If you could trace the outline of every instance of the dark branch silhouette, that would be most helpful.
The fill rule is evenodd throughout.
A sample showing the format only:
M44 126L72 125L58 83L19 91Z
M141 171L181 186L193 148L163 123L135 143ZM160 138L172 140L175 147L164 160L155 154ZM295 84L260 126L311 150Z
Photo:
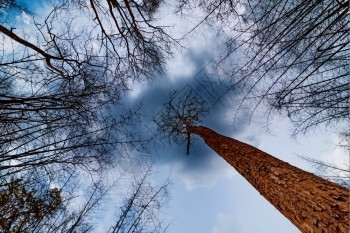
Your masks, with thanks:
M14 27L10 20L0 21L0 36L5 43L1 43L0 87L0 184L5 188L0 192L9 198L10 181L25 180L24 184L20 182L17 187L24 192L23 198L37 198L36 203L24 203L28 214L14 213L18 218L12 221L20 225L7 223L3 227L17 232L16 228L27 227L26 232L39 232L46 227L53 232L87 232L93 229L88 219L104 197L107 190L97 181L86 190L87 201L80 211L69 212L66 208L73 200L71 187L77 186L80 173L87 174L95 179L111 169L117 167L118 159L125 151L126 147L142 146L150 140L133 131L134 127L139 121L140 105L130 108L121 104L121 100L132 84L150 79L163 72L164 59L171 54L171 46L178 42L166 33L166 27L159 26L155 21L154 14L160 5L160 1L92 1L53 1L47 15L28 14L32 23L29 27L19 24ZM48 213L43 206L42 211L46 217L38 217L30 211L31 204L39 206L40 202L46 200L45 191L49 192L50 188L37 189L35 185L51 183L66 183L60 192L69 196L62 195L62 205ZM23 8L14 1L5 1L1 8L15 10L15 14L9 14L7 18L15 17ZM31 184L26 183L33 174L39 174L37 179ZM4 217L12 212L8 209L3 209ZM151 212L150 208L158 209L150 204L146 209ZM5 206L18 204L10 201ZM37 190L33 195L27 190ZM152 196L153 200L158 200L158 196ZM143 187L143 191L148 190L150 187Z
M232 79L232 90L237 98L234 99L235 119L241 112L242 108L249 106L252 110L252 114L261 106L269 106L266 110L267 121L269 121L274 112L279 112L289 117L295 124L294 134L321 126L338 127L349 123L348 111L349 107L349 75L348 62L349 40L349 1L335 1L331 0L317 1L300 0L296 1L261 1L255 0L233 1L216 1L180 1L179 9L186 12L187 8L202 8L206 13L204 22L219 27L218 31L228 37L226 41L226 52L218 57L217 66L226 70ZM240 95L237 97L237 87L241 89ZM342 132L342 128L337 128L338 132ZM239 61L235 60L236 56L240 57ZM232 66L232 60L236 62Z
M158 129L161 134L164 134L170 138L177 143L187 143L187 147L186 154L189 155L189 151L192 140L190 136L190 132L188 131L187 127L197 124L201 123L201 118L208 112L206 102L192 91L184 93L178 93L175 91L169 94L169 101L164 104L163 110L160 115L159 118L155 118L155 121L158 126Z

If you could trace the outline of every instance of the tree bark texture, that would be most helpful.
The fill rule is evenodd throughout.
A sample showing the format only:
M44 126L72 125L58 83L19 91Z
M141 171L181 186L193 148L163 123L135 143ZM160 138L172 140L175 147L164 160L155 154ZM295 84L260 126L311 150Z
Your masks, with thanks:
M236 169L244 178L301 231L307 233L333 233L338 232L345 233L349 233L349 189L305 171L280 160L254 147L231 138L221 135L205 127L200 126L196 127L188 127L188 131L198 135L203 138L207 145L210 147Z

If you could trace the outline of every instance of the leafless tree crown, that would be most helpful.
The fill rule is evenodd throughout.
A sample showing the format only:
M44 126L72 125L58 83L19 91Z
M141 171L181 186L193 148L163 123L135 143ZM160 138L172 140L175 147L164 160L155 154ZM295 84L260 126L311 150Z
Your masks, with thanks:
M155 122L157 123L159 131L175 142L180 143L187 142L187 156L189 153L189 148L193 140L190 136L189 127L194 126L201 122L201 118L208 112L208 107L206 102L198 95L193 91L182 93L178 93L175 91L170 93L168 102L164 104L163 108L159 116L155 117Z

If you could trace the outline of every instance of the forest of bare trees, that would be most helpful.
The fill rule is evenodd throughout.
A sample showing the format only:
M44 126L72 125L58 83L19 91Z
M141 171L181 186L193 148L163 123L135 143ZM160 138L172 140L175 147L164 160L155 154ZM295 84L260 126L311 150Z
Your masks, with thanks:
M152 24L153 15L157 9L156 1L150 5L141 4L131 1L107 1L108 5L102 4L98 1L53 1L46 15L39 16L19 1L5 1L0 4L3 11L0 29L2 41L1 45L0 110L0 167L2 216L0 228L6 232L77 232L87 232L93 229L92 223L86 221L104 197L108 189L102 181L101 174L116 167L116 161L124 152L125 147L139 146L147 142L149 138L142 138L131 130L134 124L138 121L139 107L133 108L120 105L120 101L131 83L146 80L163 71L164 58L169 54L169 45L176 42L159 27ZM115 226L111 227L111 232L138 232L142 228L156 232L162 230L162 225L156 222L156 215L149 212L159 209L155 204L164 193L166 185L158 189L146 181L146 177L136 184L129 197L121 211L121 215ZM16 16L24 12L34 21L32 29L10 27ZM80 209L73 212L67 207L76 201L75 190L85 189L87 202ZM79 186L81 173L91 176L91 183L83 187ZM56 184L60 188L51 188L49 184ZM87 26L81 26L85 19ZM153 221L154 226L146 226Z
M5 232L89 232L94 230L96 221L91 220L95 212L106 198L111 188L119 183L113 184L113 186L104 187L102 182L96 182L93 187L85 189L85 198L79 197L74 193L77 187L70 187L50 188L49 184L44 177L37 177L27 175L23 175L7 182L2 179L0 190L0 231ZM151 179L152 171L150 166L144 172L137 177L130 178L130 183L127 188L127 191L120 206L114 206L115 218L112 223L105 227L108 232L164 232L167 226L160 217L160 213L168 201L168 193L169 179L159 186L153 185ZM77 185L70 183L66 181L68 186Z
M6 232L93 232L93 225L89 218L107 195L110 186L103 183L102 174L117 167L117 160L126 153L126 148L144 148L151 144L155 138L144 136L135 130L142 114L142 104L131 107L123 104L123 99L134 83L147 83L166 74L167 62L176 48L184 48L180 39L193 34L202 26L211 26L224 40L225 50L215 58L215 67L226 72L231 86L226 93L235 112L231 117L233 123L246 105L250 107L250 118L259 109L265 112L267 125L277 113L289 117L294 124L294 135L323 127L342 136L348 143L349 135L349 1L333 0L261 1L254 0L232 1L209 1L183 0L176 3L172 12L177 17L185 17L188 12L199 9L205 16L185 35L173 35L171 28L175 25L164 25L159 22L160 12L171 4L163 0L46 1L42 12L37 12L24 1L4 0L0 3L0 214L0 229ZM166 228L157 214L165 203L168 181L158 188L147 181L150 175L148 169L144 176L132 178L134 185L117 219L108 232L163 232ZM203 101L191 93L174 103L174 92L158 125L160 130L178 143L187 143L187 155L194 139L187 127L195 125L208 112ZM76 200L75 192L81 189L86 190L86 200L81 209L70 211L68 207ZM91 177L83 189L80 183L81 174ZM20 15L25 15L32 23L25 25L17 20ZM237 64L231 64L238 55L242 58Z

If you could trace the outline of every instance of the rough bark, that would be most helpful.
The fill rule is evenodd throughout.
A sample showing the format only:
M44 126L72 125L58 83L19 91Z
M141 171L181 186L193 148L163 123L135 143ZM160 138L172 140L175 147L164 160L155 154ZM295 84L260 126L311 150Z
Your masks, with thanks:
M302 170L278 159L254 147L231 138L221 135L205 127L200 126L196 127L187 127L188 132L198 135L203 138L207 145L210 147L230 164L263 196L300 230L307 233L321 233L349 232L349 189Z

